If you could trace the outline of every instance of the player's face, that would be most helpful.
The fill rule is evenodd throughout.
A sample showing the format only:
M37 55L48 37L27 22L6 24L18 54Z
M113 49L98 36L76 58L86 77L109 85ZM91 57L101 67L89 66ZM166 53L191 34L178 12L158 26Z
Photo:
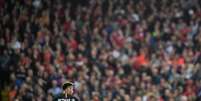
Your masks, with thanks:
M74 94L73 93L73 87L69 87L66 89L66 93L70 95Z

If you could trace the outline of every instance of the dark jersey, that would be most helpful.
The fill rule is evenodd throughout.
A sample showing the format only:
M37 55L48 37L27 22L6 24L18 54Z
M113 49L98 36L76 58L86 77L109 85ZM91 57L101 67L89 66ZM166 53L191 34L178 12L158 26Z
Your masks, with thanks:
M66 98L63 94L59 96L54 99L54 101L79 101L76 97L72 96L67 96Z

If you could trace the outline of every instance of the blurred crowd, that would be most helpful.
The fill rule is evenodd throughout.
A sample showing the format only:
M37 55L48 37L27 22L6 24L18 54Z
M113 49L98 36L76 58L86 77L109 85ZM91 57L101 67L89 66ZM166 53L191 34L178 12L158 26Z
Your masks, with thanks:
M1 101L52 101L52 99L62 93L61 85L66 81L74 82L75 94L81 101L201 101L201 6L201 0L0 0L0 89Z

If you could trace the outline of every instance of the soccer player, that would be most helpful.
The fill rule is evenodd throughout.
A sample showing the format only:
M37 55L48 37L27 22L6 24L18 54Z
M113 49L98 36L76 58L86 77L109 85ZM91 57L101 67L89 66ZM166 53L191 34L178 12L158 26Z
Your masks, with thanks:
M65 82L67 83L64 83L62 87L63 89L63 93L59 96L54 99L54 101L80 101L75 97L73 95L73 83L69 82Z

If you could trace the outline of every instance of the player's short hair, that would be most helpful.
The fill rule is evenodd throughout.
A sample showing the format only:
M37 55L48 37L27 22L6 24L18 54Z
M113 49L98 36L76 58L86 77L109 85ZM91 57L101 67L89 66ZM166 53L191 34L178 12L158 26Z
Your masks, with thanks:
M71 82L65 82L62 87L63 89L64 90L69 87L73 86L73 83Z

